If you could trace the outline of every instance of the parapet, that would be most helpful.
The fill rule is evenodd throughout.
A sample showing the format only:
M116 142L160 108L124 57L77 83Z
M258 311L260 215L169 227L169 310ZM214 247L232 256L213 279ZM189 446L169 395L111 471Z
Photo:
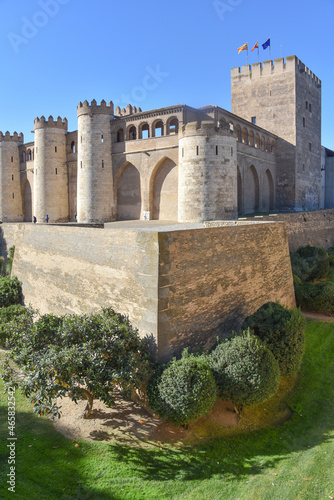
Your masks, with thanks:
M231 80L242 79L246 78L254 80L265 76L276 75L286 73L292 73L300 74L307 77L311 83L320 88L321 84L321 80L295 56L288 56L286 59L282 58L275 59L274 62L271 60L265 61L262 63L255 63L252 65L245 65L241 67L236 67L231 69Z
M47 128L58 128L67 131L68 126L68 122L66 118L62 119L62 118L58 116L57 120L54 120L52 115L50 115L47 121L44 116L38 117L34 120L34 130L38 129Z
M127 107L122 109L118 106L116 108L115 112L115 116L118 117L129 116L134 114L141 113L142 111L140 107L137 110L137 107L130 104L128 104Z
M0 142L7 142L11 141L12 142L16 142L20 144L23 144L24 142L24 137L23 133L18 134L16 131L12 134L14 135L10 135L9 131L6 131L4 135L0 130Z
M229 123L222 121L219 122L218 127L214 121L204 121L200 122L195 121L182 126L180 133L180 138L186 137L197 136L213 136L217 135L224 136L234 136L235 132L231 129Z
M114 105L112 101L111 101L107 104L105 100L100 101L102 102L98 105L96 100L95 99L91 101L91 105L86 99L83 103L81 101L77 107L77 115L78 117L84 115L89 114L95 114L114 115Z

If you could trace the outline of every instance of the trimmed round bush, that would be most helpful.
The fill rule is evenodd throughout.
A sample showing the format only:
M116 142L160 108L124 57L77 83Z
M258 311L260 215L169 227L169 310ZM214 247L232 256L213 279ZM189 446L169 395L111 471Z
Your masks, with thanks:
M330 282L315 283L317 284L308 283L302 284L297 286L295 290L296 295L296 299L298 306L302 308L310 311L328 313L326 314L334 315L334 284Z
M7 307L14 304L21 304L23 299L22 295L22 291L21 282L15 277L4 276L6 277L0 277L0 307Z
M217 398L217 388L213 374L209 366L206 358L202 356L198 357L190 355L185 350L180 360L173 359L169 364L164 367L160 367L152 378L148 388L148 393L150 404L153 410L162 417L177 425L185 425L207 414L213 407Z
M268 302L245 320L242 327L243 329L250 328L256 336L260 338L272 352L279 365L280 370L282 375L294 375L299 371L301 364L305 348L305 330L306 322L299 309L289 309L283 306L278 303Z
M299 277L304 282L306 282L327 277L329 270L329 259L328 254L324 248L307 245L306 247L301 247L295 252L291 253L291 261L293 273Z
M29 314L29 311L23 306L19 304L15 304L10 306L1 308L0 311L0 346L4 347L6 343L6 339L10 339L12 330L12 321L16 321L18 317Z
M236 407L240 409L258 404L265 401L275 394L279 388L280 378L280 373L279 366L272 353L256 336L252 335L249 331L245 331L240 335L224 341L217 346L209 356L209 362L213 372L218 388L220 397L225 400L231 400Z

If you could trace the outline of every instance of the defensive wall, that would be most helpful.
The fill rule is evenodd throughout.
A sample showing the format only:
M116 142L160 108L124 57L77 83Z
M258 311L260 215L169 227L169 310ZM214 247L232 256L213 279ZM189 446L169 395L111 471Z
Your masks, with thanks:
M285 223L288 236L290 251L295 251L301 246L309 245L316 246L321 246L327 249L334 245L334 208L323 210L306 212L290 213L265 216L260 216L253 218L246 218L243 220L256 222L263 221L280 221Z
M287 237L285 226L282 222L253 223L231 221L222 227L205 228L203 224L171 225L147 225L143 222L137 226L125 227L109 224L102 228L59 225L1 224L1 252L4 256L10 246L15 245L13 273L22 281L25 303L39 309L41 313L83 313L107 306L126 314L143 335L149 335L155 341L160 359L168 359L186 346L194 348L200 345L208 347L215 341L217 334L223 335L241 327L243 319L270 299L292 307L295 303Z

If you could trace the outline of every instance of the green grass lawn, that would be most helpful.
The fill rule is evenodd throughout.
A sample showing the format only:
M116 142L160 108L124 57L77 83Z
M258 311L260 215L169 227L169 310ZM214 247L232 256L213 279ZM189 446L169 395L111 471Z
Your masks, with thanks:
M334 496L334 324L309 321L307 327L307 346L301 373L295 388L290 395L288 403L293 410L293 417L279 427L227 436L196 446L179 448L173 447L131 448L121 443L116 445L93 442L79 442L80 446L56 433L48 419L34 417L29 403L17 394L16 449L16 494L7 491L6 476L8 472L7 423L7 396L0 390L0 422L1 430L0 453L1 472L0 499L8 498L37 500L88 499L155 499L187 499L191 500L222 499L262 499L278 500L293 499L327 499Z

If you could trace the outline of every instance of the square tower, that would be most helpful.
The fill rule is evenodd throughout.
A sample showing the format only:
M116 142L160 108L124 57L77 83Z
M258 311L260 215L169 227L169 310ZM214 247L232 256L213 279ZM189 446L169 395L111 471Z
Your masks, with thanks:
M288 56L285 62L282 58L264 62L231 69L231 78L232 112L237 115L275 134L279 137L276 143L277 171L277 207L281 209L310 210L315 210L320 208L321 182L321 81L295 56Z

